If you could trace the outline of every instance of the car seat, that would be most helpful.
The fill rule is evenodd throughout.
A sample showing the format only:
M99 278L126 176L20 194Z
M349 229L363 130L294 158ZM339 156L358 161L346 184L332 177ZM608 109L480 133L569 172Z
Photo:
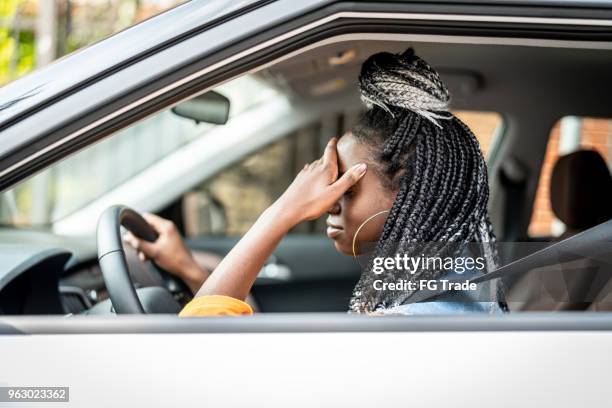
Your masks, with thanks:
M561 240L606 221L612 217L612 177L605 161L599 153L593 150L580 150L561 157L556 162L551 176L550 195L551 205L556 217L566 225L566 231L555 240Z
M509 290L508 299L512 310L531 310L535 311L550 310L612 310L612 283L606 270L602 270L602 265L590 259L580 259L571 262L530 270L518 279ZM580 150L561 157L556 162L551 176L550 197L553 212L566 226L565 232L552 241L555 242L563 240L608 220L612 217L612 177L605 161L598 152L591 150Z

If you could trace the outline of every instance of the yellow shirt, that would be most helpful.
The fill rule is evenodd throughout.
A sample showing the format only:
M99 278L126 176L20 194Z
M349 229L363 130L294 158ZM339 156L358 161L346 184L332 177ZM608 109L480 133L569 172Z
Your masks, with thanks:
M193 299L182 309L178 316L181 317L208 316L229 316L252 315L253 311L250 305L238 299L232 297L220 295L212 295L208 296L200 296Z

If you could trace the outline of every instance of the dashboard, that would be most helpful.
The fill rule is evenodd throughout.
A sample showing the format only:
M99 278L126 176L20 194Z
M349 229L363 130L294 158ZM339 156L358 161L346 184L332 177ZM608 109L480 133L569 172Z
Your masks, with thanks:
M52 314L56 315L87 314L96 304L108 299L105 283L97 259L95 238L83 238L61 237L45 231L32 231L0 229L0 315L37 315ZM161 277L153 271L150 264L140 262L134 252L128 250L125 255L136 287L164 285Z
M66 313L60 297L59 286L59 281L65 266L72 254L66 250L49 248L27 247L7 245L1 245L0 250L0 257L3 266L0 272L0 314L16 315L25 314L61 314Z

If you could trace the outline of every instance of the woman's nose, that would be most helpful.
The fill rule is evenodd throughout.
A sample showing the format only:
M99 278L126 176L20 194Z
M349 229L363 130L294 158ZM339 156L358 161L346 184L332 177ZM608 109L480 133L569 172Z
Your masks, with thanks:
M336 215L340 213L340 206L338 202L334 203L327 212L332 215Z

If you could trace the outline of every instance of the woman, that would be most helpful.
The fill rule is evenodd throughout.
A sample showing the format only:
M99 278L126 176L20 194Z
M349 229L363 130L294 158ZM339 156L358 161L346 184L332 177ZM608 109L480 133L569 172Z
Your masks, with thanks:
M427 255L452 256L469 253L468 243L479 243L485 254L487 270L495 269L496 263L493 235L487 212L488 190L486 165L475 136L465 124L449 112L449 93L436 72L410 48L403 54L378 53L364 62L359 79L361 96L368 108L351 132L329 142L321 158L305 166L281 197L263 213L251 228L209 276L194 261L171 222L148 214L147 219L161 235L155 243L142 242L130 236L128 240L145 257L152 259L161 267L179 276L193 288L200 288L180 315L249 314L253 311L244 302L258 273L281 239L298 223L315 219L328 212L327 234L334 242L337 250L348 255L363 255L368 243L376 243L373 251L367 253L367 263L350 301L349 311L360 313L396 313L400 314L481 311L496 312L501 310L496 299L482 302L464 295L446 301L413 303L412 298L419 290L380 290L380 282L397 280L401 271L392 269L382 277L372 272L375 257L420 251L426 243ZM408 280L437 279L446 276L448 272L420 268L408 276Z

